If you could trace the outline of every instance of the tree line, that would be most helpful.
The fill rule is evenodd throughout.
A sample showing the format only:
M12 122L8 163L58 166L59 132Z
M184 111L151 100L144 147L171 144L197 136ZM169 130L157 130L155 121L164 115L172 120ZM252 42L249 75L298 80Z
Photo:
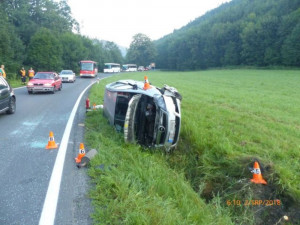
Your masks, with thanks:
M180 29L154 42L157 51L156 64L159 68L174 70L194 70L212 67L241 66L256 66L260 67L273 66L287 66L300 67L300 0L232 0L231 2L224 4L217 8L196 19Z
M80 34L79 25L71 16L71 10L66 0L55 2L51 0L5 0L0 2L0 63L5 65L7 74L15 74L23 66L28 67L32 67L37 71L59 71L62 69L71 69L78 72L79 68L78 61L86 59L97 61L100 69L102 69L104 62L122 62L123 58L120 50L114 42L103 42L99 40L89 38Z

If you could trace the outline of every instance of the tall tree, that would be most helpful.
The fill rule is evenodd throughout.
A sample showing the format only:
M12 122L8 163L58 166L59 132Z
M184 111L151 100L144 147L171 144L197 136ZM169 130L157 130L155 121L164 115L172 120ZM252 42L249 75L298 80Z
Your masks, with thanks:
M109 61L107 62L123 63L123 58L120 50L118 46L113 42L107 41L104 46L106 53L106 59Z
M36 32L34 36L31 39L28 49L28 57L27 61L29 65L33 66L36 70L59 71L62 67L62 47L61 43L51 31L45 28L41 28L40 30Z
M149 37L144 34L140 33L137 34L133 36L133 40L130 45L130 47L127 53L126 58L126 59L128 63L132 63L140 65L149 65L149 63L153 62L157 54L153 43Z
M71 69L77 72L79 71L79 67L78 62L83 59L85 59L88 52L88 49L86 49L83 43L81 36L70 32L65 32L67 33L62 34L60 38L60 41L62 45L63 53L62 52L63 67L66 69Z

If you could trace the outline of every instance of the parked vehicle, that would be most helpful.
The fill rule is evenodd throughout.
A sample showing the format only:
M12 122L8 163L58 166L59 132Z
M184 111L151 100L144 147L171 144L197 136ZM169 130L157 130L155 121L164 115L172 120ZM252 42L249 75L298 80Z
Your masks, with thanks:
M11 114L15 113L16 107L16 98L13 90L6 80L1 75L0 78L0 113L6 112L7 114Z
M27 87L28 93L31 94L37 92L50 92L54 94L56 92L55 91L59 90L59 92L62 88L62 80L58 75L56 72L37 72L34 77L28 82Z
M106 73L117 73L121 72L121 69L120 64L116 63L105 63L103 72Z
M75 73L71 70L62 70L59 74L60 78L61 76L62 82L74 82L76 81L76 77Z
M144 71L145 70L144 66L139 66L138 69L138 71Z
M103 108L104 114L108 119L111 125L115 126L117 130L124 131L124 138L126 142L136 143L149 147L163 147L168 151L176 147L179 137L181 122L181 113L180 104L182 97L175 88L165 85L162 89L149 85L151 84L132 80L120 80L106 85Z
M137 70L137 65L135 64L125 64L123 65L122 66L122 72L136 72Z

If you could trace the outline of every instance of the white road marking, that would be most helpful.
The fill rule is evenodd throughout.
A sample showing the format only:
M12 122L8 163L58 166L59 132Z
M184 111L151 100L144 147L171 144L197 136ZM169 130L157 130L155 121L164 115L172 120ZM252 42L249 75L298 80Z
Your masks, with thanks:
M86 90L97 81L95 81L85 88L78 98L73 108L66 126L60 146L58 152L54 166L50 180L48 188L41 215L39 225L53 225L55 220L56 210L58 199L59 194L62 175L66 153L73 122L81 99Z

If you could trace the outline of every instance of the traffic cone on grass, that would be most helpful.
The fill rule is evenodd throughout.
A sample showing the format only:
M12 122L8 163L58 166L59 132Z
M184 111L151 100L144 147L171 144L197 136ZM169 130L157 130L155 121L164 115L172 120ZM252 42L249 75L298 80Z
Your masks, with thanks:
M263 179L260 168L259 163L256 161L255 161L253 169L251 172L253 173L253 179L251 179L252 184L253 183L260 184L267 184L267 182Z
M46 149L54 149L58 147L58 146L55 142L53 133L51 130L49 134L49 138L48 145L47 144Z
M75 158L75 162L78 164L79 163L81 163L81 159L85 156L85 152L84 145L85 144L81 143L80 144L79 152L77 158Z

